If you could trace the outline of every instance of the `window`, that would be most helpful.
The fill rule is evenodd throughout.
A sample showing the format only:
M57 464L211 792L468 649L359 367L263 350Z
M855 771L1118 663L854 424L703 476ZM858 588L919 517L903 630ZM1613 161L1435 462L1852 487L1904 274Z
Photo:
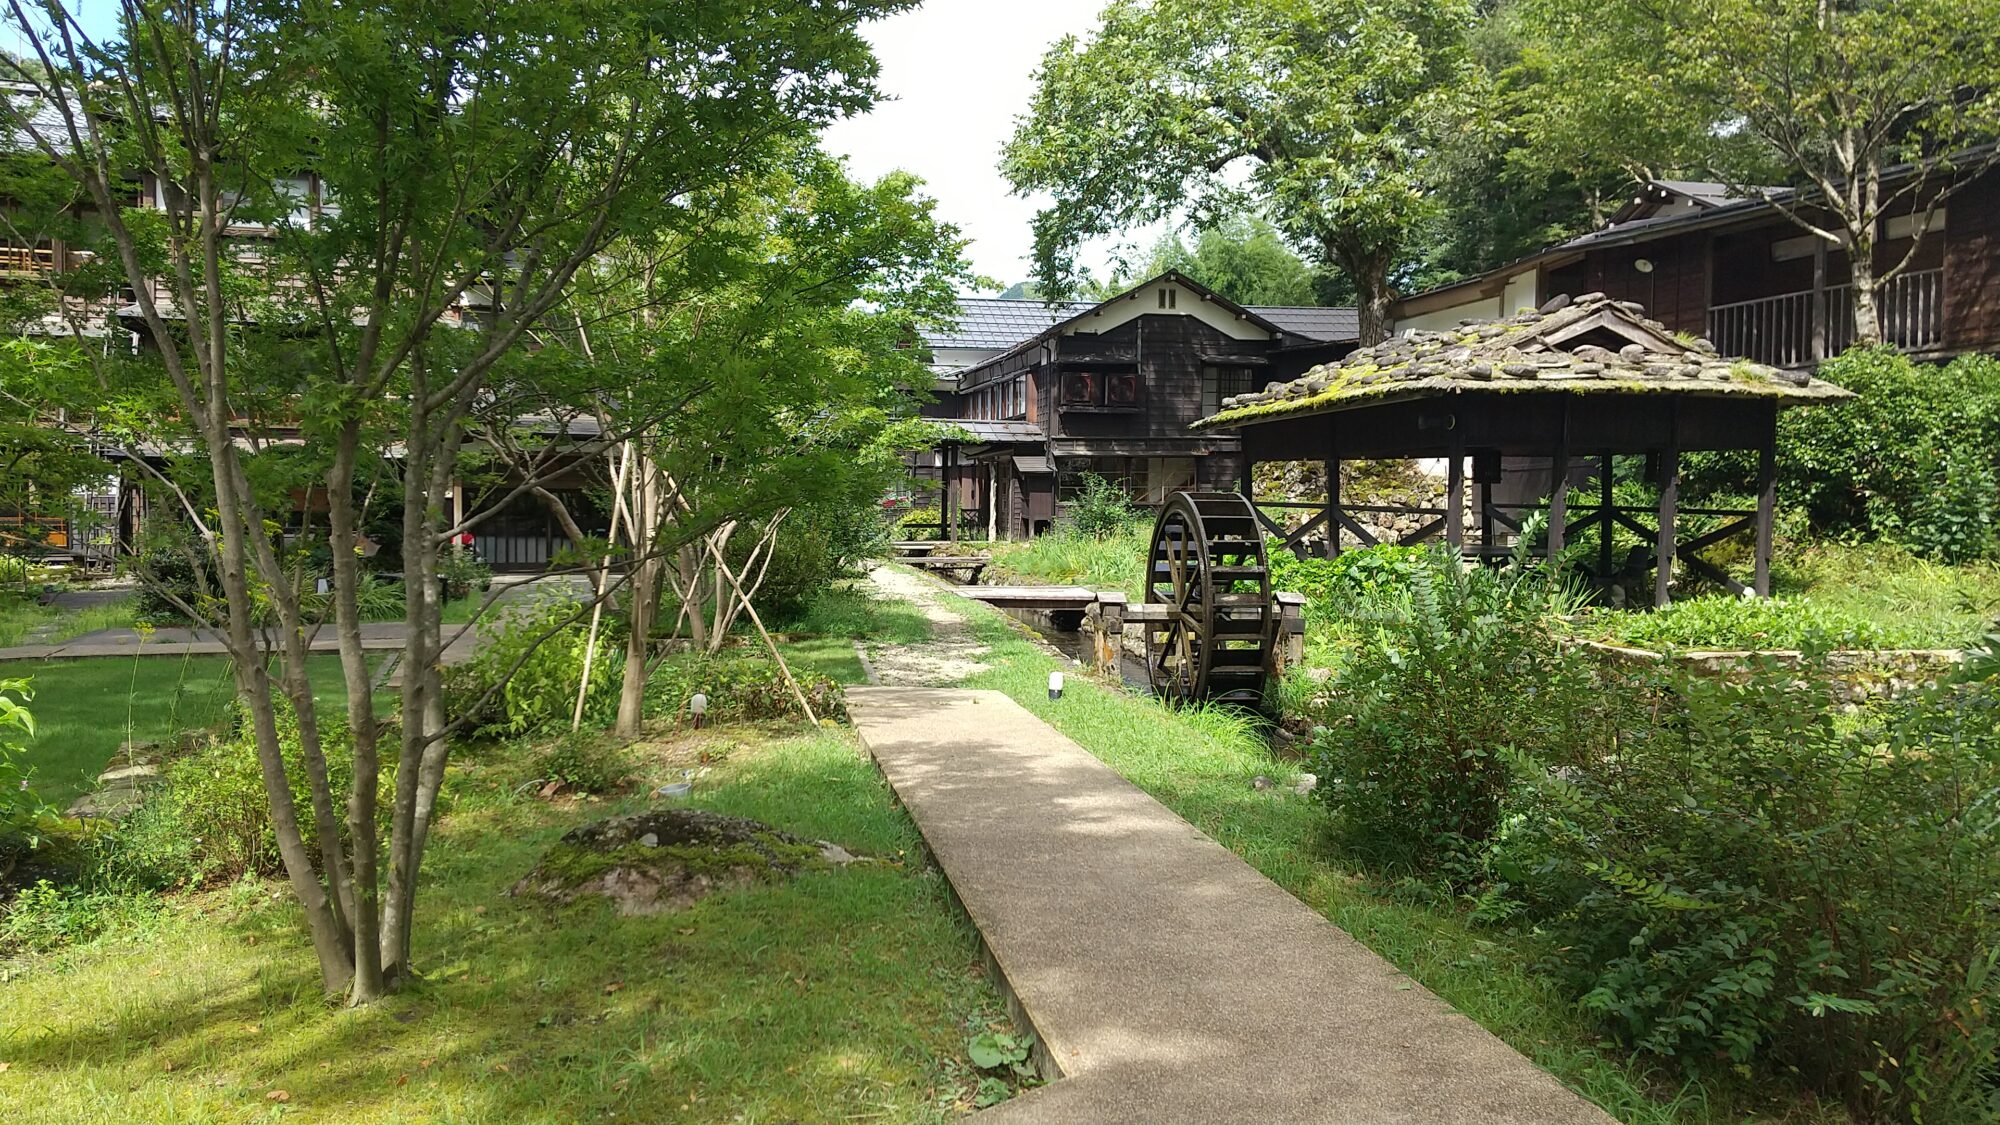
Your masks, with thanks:
M1163 287L1158 293L1158 304L1160 309L1175 309L1177 304L1177 290L1170 287Z
M1139 376L1136 370L1093 371L1066 371L1061 374L1061 405L1067 408L1132 410L1139 408L1141 396Z
M1249 393L1253 387L1254 372L1250 367L1205 365L1202 371L1201 412L1204 417L1219 412L1221 400L1234 396Z
M1145 471L1143 492L1137 497L1145 505L1162 505L1173 492L1191 490L1196 487L1196 471L1194 458L1175 458L1153 457L1144 459Z

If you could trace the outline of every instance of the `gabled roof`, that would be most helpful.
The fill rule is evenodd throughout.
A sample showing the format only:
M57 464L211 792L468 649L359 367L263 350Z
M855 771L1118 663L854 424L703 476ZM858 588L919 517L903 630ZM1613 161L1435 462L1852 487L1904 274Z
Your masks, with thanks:
M1249 311L1277 325L1287 332L1317 342L1353 341L1359 338L1359 318L1357 309L1345 307L1250 306Z
M1048 305L1038 301L989 298L961 298L963 313L959 324L948 329L932 329L924 333L925 343L933 348L1000 348L1003 352L964 369L971 372L1059 333L1073 323L1116 304L1153 285L1167 281L1270 332L1299 337L1301 342L1351 341L1358 338L1358 311L1351 308L1285 307L1249 307L1238 305L1177 271L1170 270L1138 283L1101 302L1073 301Z
M1193 424L1194 429L1227 428L1301 415L1348 409L1388 401L1470 391L1590 394L1674 393L1710 397L1757 397L1785 402L1846 398L1850 393L1830 383L1747 360L1723 358L1707 340L1684 341L1645 315L1641 306L1594 293L1575 299L1556 297L1541 309L1498 320L1467 319L1454 331L1417 331L1356 352L1337 363L1320 365L1292 382L1270 384L1263 391L1225 398L1221 412Z
M1081 301L1060 302L1053 306L1034 300L970 297L960 299L961 313L957 323L949 327L930 329L923 333L926 344L933 348L957 348L978 349L1007 348L1043 333L1057 324L1096 308L1097 302Z

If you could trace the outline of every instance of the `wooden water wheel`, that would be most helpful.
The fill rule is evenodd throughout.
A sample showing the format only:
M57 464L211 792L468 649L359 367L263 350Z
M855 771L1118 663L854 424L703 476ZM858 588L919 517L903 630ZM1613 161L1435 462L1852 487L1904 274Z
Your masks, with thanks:
M1176 702L1213 701L1260 705L1278 630L1264 540L1253 508L1247 499L1235 493L1179 492L1170 497L1157 519L1150 550L1146 602L1163 608L1145 615L1146 646L1152 687L1160 698Z

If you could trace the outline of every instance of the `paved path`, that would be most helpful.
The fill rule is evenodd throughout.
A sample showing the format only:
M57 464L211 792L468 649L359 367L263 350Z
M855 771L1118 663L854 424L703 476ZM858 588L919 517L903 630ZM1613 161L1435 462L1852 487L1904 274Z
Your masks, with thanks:
M979 1116L981 1122L1183 1125L1313 1122L1443 1125L1608 1125L1605 1115L1024 709L998 692L900 687L850 688L847 705L857 730L911 815L984 940L1011 994L1063 1077Z

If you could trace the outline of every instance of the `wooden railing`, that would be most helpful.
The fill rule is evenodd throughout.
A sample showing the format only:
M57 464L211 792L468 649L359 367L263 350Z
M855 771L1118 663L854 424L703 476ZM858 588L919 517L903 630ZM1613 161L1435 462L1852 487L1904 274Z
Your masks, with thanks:
M0 276L39 276L51 273L55 270L56 257L54 249L48 246L30 247L11 245L0 245Z
M1828 286L1822 294L1809 290L1713 306L1708 313L1708 337L1724 355L1738 355L1782 367L1802 367L1846 350L1856 338L1851 285ZM1944 281L1942 268L1903 273L1877 289L1878 314L1884 340L1908 351L1927 351L1944 343ZM1823 324L1816 329L1816 306L1822 298L1826 304Z

